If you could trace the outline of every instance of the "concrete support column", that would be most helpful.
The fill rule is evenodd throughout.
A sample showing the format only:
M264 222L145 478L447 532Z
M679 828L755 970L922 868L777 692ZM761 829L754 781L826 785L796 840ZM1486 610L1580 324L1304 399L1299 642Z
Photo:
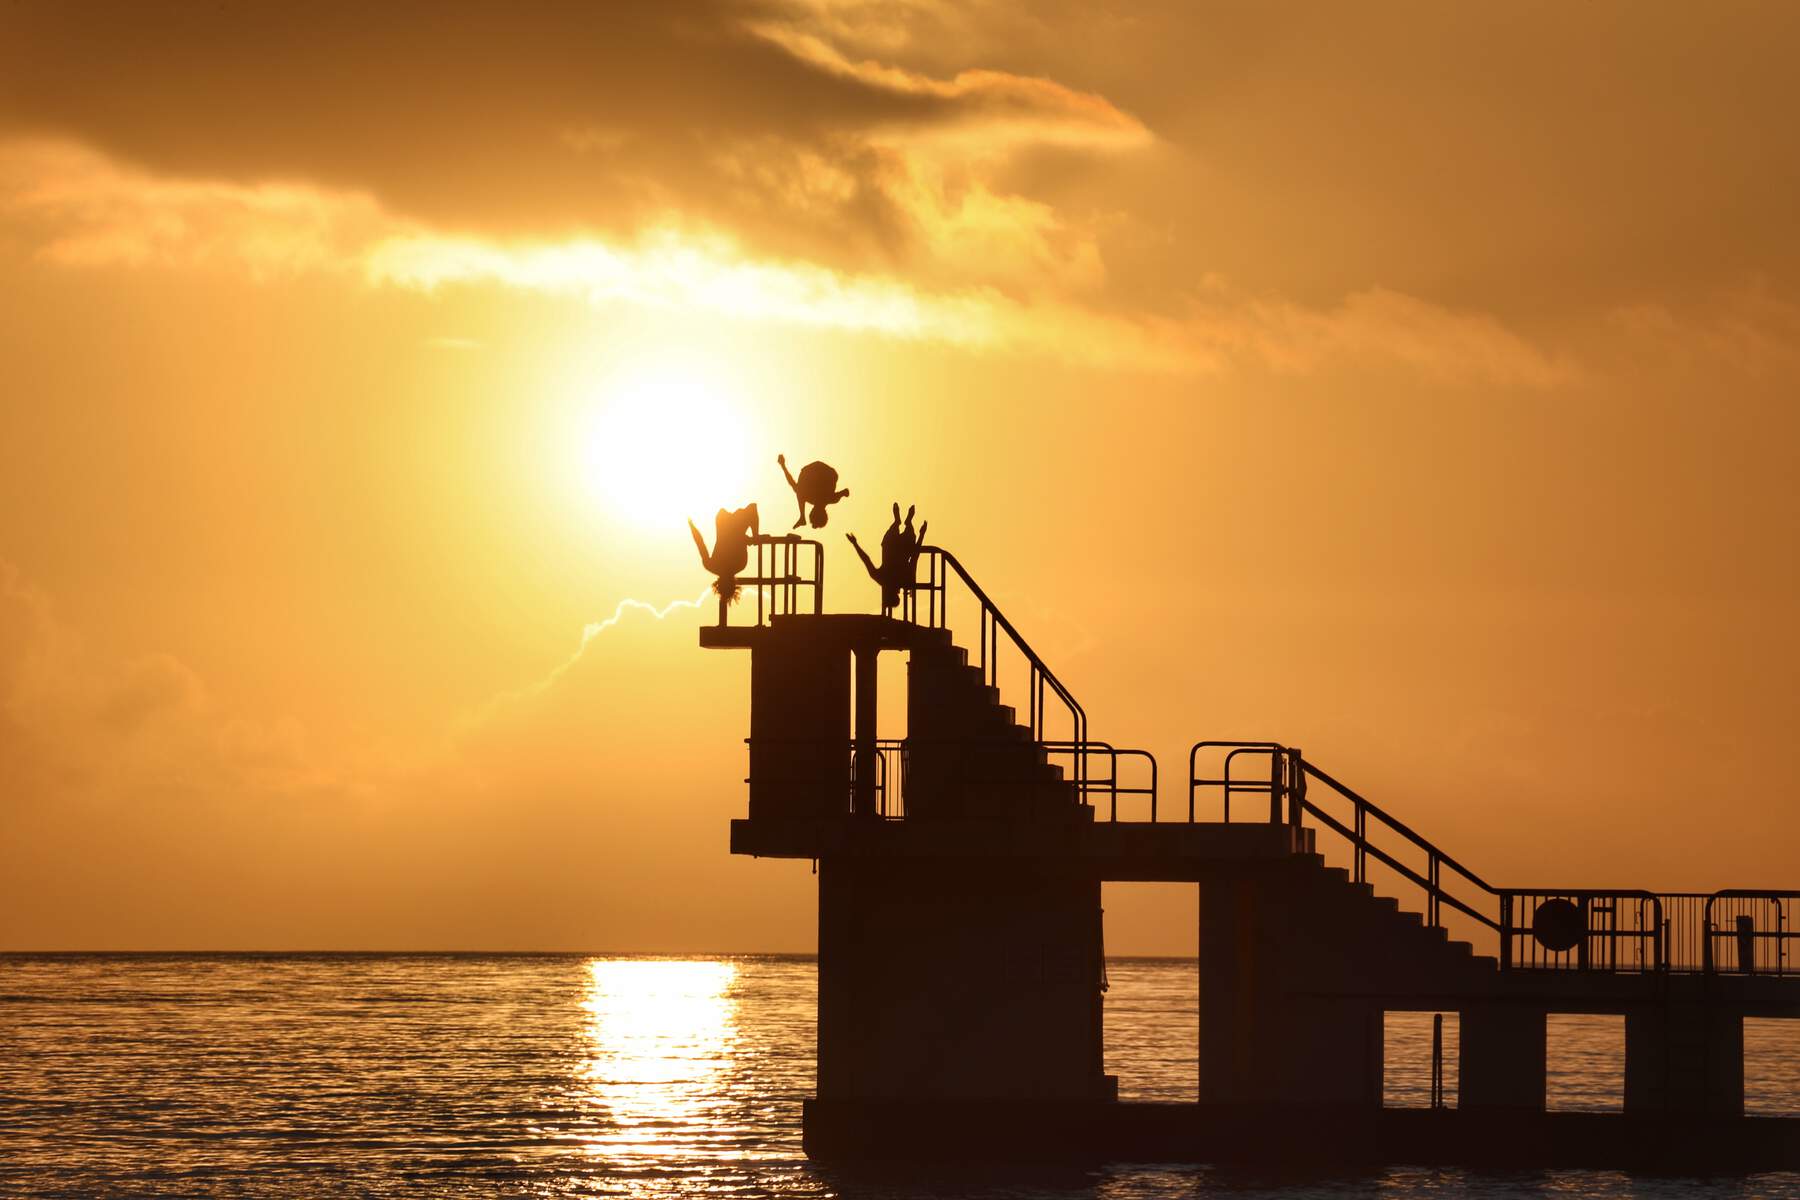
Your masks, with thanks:
M1308 897L1296 893L1290 873L1264 870L1219 874L1200 887L1198 1099L1202 1104L1379 1107L1382 1099L1383 1061L1382 1011L1377 1003L1353 994L1344 986L1343 963L1331 950L1342 942L1336 929L1309 910Z
M1626 1012L1625 1108L1628 1112L1675 1113L1714 1116L1742 1116L1744 1107L1744 1057L1742 1016L1734 1010L1691 1003L1668 1003L1640 1007Z
M1041 872L1013 861L846 858L826 856L819 861L818 1096L830 1100L1098 1100L1109 1094L1101 1053L1100 883L1091 877Z
M1463 1009L1459 1014L1459 1108L1544 1111L1546 1095L1546 1012L1526 1006L1485 1005Z

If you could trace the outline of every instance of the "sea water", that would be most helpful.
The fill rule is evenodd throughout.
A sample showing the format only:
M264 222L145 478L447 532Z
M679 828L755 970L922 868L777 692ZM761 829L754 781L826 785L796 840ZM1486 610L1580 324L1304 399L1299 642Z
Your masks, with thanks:
M1331 1174L1121 1163L1091 1169L851 1171L809 1165L800 1148L800 1101L813 1090L815 968L809 957L431 956L357 955L54 956L0 956L0 1196L531 1196L1128 1198L1209 1196L1800 1197L1800 1173L1689 1180L1589 1171L1492 1172L1406 1168ZM1191 1100L1196 1082L1196 974L1192 960L1111 960L1106 1004L1107 1063L1126 1099ZM1552 1018L1550 1105L1567 1108L1618 1107L1623 1033L1615 1019ZM1800 1112L1800 1022L1747 1025L1747 1107L1756 1112ZM1387 1025L1387 1098L1390 1105L1428 1102L1432 1036L1429 1014L1393 1014ZM1446 1091L1454 1100L1454 1015L1445 1018Z

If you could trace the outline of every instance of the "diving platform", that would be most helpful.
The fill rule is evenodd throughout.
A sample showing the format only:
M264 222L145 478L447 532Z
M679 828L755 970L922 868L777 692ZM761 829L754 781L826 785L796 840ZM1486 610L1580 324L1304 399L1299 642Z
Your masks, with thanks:
M828 856L850 859L1026 859L1111 882L1197 882L1226 863L1283 859L1312 851L1312 831L1264 823L1163 823L1094 821L1090 818L1023 826L1008 820L848 821L839 818L737 819L730 824L730 852L759 857L817 859Z
M804 1113L807 1153L828 1158L1044 1158L1047 1145L1078 1159L1623 1166L1680 1164L1684 1169L1800 1168L1800 1120L1744 1117L1744 1019L1800 1017L1800 891L1726 889L1697 894L1568 885L1498 886L1285 743L1203 739L1190 748L1184 789L1165 798L1155 756L1093 737L1084 708L950 552L921 546L913 577L882 614L825 613L818 544L792 536L758 539L739 621L701 629L700 646L750 655L747 812L729 824L731 853L815 863L819 890L818 1086ZM1189 883L1199 910L1199 1065L1192 1104L1125 1104L1103 1067L1105 970L1101 886L1115 881ZM1626 1027L1622 1114L1546 1113L1546 1020L1551 1013L1617 1013ZM1383 1109L1383 1018L1393 1011L1456 1013L1459 1033L1456 1108L1440 1093L1423 1113ZM905 656L904 737L880 738L880 655Z

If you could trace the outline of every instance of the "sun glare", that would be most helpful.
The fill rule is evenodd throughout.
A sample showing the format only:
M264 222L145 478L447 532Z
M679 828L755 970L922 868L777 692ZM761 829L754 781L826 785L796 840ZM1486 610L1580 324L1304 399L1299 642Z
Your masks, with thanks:
M739 396L729 382L696 365L664 362L623 371L603 387L583 446L585 483L609 512L645 528L665 530L689 517L709 531L715 509L742 505L749 448Z

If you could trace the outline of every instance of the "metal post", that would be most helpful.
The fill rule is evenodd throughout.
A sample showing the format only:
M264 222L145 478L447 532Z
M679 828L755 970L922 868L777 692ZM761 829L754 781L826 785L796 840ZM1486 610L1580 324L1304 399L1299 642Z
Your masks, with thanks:
M872 645L854 650L854 746L852 811L854 815L872 817L877 815L875 802L877 715L877 665L879 648Z
M1431 1109L1438 1110L1444 1108L1443 1053L1443 1013L1433 1013L1432 1061L1431 1072Z
M1269 820L1272 825L1282 823L1281 808L1283 793L1284 756L1278 751L1271 751L1269 756L1270 760L1270 813Z
M1739 971L1746 975L1755 973L1755 935L1753 918L1747 914L1738 914L1734 921Z
M1501 895L1499 911L1500 921L1500 943L1499 950L1500 966L1503 971L1512 967L1512 944L1511 935L1513 903L1511 895Z

